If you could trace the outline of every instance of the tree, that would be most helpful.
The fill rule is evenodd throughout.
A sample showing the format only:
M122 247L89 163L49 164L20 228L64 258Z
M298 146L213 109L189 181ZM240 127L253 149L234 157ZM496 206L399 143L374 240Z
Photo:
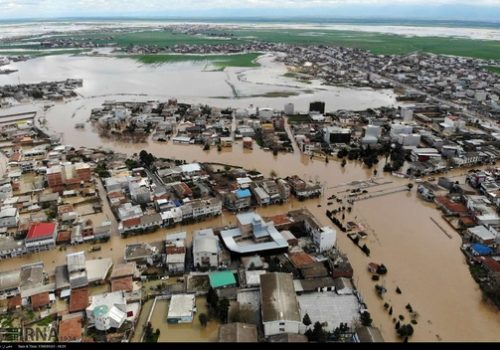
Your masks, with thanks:
M223 298L218 302L216 312L218 317L222 324L227 322L229 305L229 300L225 298Z
M362 313L360 319L363 326L369 327L371 326L373 321L369 312L367 311L366 311Z
M207 294L207 301L210 306L214 309L216 309L219 301L218 296L214 289L210 287Z
M327 338L328 338L328 333L323 329L323 325L319 322L316 322L313 327L309 341L326 342Z
M206 314L205 313L201 313L200 315L199 313L199 321L202 327L205 328L207 326L208 322L208 318Z
M302 323L306 326L308 327L309 326L312 324L311 320L308 314L309 313L306 313L303 318Z
M397 331L398 335L402 338L405 338L413 335L414 331L414 330L411 324L404 324L406 325L401 325Z

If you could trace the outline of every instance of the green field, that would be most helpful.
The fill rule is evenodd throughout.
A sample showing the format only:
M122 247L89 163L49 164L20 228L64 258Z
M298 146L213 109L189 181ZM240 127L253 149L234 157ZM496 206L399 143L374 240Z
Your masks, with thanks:
M14 51L0 50L0 56L29 56L38 57L58 55L71 55L80 54L85 52L88 50L80 49L70 49L66 50L36 50L18 51Z
M225 55L164 55L160 54L142 55L135 55L119 56L135 59L142 63L149 64L157 64L178 62L193 61L206 62L212 64L217 69L223 69L227 67L257 67L260 65L254 61L262 54L258 53L249 53L247 54Z
M500 60L500 41L477 40L456 38L430 37L409 37L397 35L349 31L289 29L258 29L242 28L229 30L233 36L227 39L202 35L175 33L168 31L150 30L116 33L111 32L70 34L60 36L56 38L71 38L75 40L88 41L104 44L115 44L121 47L126 47L132 45L155 45L162 47L183 44L199 45L204 44L234 44L251 42L255 40L264 42L283 43L303 45L329 45L359 48L369 50L376 54L406 54L414 52L425 52L488 59ZM0 42L0 48L7 49L20 48L34 49L38 47L29 42L38 39L35 37L7 45Z
M369 50L376 54L405 54L413 52L428 52L438 54L451 55L500 60L500 41L477 40L453 38L429 37L408 37L397 35L357 32L352 31L314 30L306 31L298 30L237 30L233 31L237 37L250 38L261 41L270 42L309 45L329 45L351 47Z
M500 75L500 66L495 66L497 67L492 66L489 66L485 68L490 71L499 75Z

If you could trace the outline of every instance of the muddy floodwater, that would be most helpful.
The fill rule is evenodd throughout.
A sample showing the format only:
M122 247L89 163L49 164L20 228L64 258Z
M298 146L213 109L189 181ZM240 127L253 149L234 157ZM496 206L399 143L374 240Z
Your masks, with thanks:
M144 67L131 60L123 59L54 56L16 64L20 68L21 82L83 77L84 83L80 98L64 103L58 103L40 116L46 118L48 131L63 135L63 142L77 147L81 146L102 147L129 154L137 153L144 148L157 156L205 162L220 162L258 170L268 177L272 170L282 177L294 174L324 184L325 192L321 198L304 202L292 201L283 205L257 209L263 216L277 214L304 207L310 209L324 225L333 225L325 215L325 209L336 209L336 204L327 206L327 197L335 193L342 198L350 187L348 183L373 177L373 169L368 169L358 162L348 162L344 169L335 161L312 160L298 152L274 155L257 147L253 150L244 150L241 144L235 143L232 148L218 152L215 148L205 152L197 145L180 145L150 141L140 144L126 143L98 137L89 123L83 131L74 128L75 123L87 121L92 108L99 107L105 99L141 100L177 97L179 101L208 103L216 106L246 107L250 104L283 108L284 102L295 102L296 108L306 110L308 103L317 98L327 101L327 109L334 110L341 108L360 109L394 104L394 96L383 91L328 88L313 84L313 93L299 92L304 89L312 89L290 80L283 82L279 65L275 66L271 59L260 69L275 67L276 75L262 74L257 70L245 69L241 73L247 78L238 80L235 72L204 72L204 65L183 64L154 67ZM380 327L385 340L396 341L393 317L404 316L403 324L409 322L409 314L405 307L409 302L418 314L413 341L500 341L500 313L484 302L478 286L471 277L460 249L460 237L442 218L434 206L423 202L415 196L415 187L411 192L403 191L357 202L345 219L360 222L366 227L368 235L365 242L372 252L368 258L341 231L337 230L338 247L348 255L355 271L354 281L364 298L376 326ZM162 240L167 232L187 231L190 235L194 229L235 224L233 214L226 214L201 223L164 229L152 234L122 239L116 235L107 243L102 245L102 252L87 253L88 259L111 256L115 263L122 261L125 244ZM160 341L215 341L217 325L211 323L204 331L196 325L166 325L167 301L158 304L153 317L153 327L161 330ZM22 264L41 260L45 262L47 272L52 273L55 266L64 263L65 253L88 249L90 245L68 247L65 252L52 251L0 262L0 270L16 269ZM384 159L377 164L379 186L368 188L369 192L398 191L405 187L409 181L383 174ZM287 98L269 98L255 97L235 98L227 83L227 79L239 82L237 87L242 95L254 95L279 88L298 91L300 95ZM368 262L385 263L389 273L379 282L373 282L367 270ZM374 283L384 284L388 291L383 301L375 294ZM5 84L8 79L17 81L17 76L0 77L0 85ZM431 217L446 229L451 239L431 221ZM385 301L393 307L392 317L383 306ZM40 110L43 105L35 104L24 107ZM66 65L65 71L58 73L62 61ZM398 286L402 294L394 292ZM129 68L128 74L119 74ZM135 96L137 92L148 96Z

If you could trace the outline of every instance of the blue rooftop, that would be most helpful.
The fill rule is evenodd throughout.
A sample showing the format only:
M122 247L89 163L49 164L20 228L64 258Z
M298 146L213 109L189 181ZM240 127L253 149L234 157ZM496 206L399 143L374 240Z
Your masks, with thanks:
M251 197L251 193L249 189L240 189L236 191L236 197L239 199L244 198Z
M491 248L487 246L478 243L471 245L471 249L477 253L479 255L489 255L493 252Z

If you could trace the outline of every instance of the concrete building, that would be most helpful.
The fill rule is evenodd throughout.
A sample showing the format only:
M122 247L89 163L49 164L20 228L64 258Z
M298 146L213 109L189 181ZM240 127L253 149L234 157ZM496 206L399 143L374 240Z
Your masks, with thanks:
M256 213L250 212L236 215L237 221L237 227L232 229L224 230L220 232L221 237L227 249L233 253L244 255L255 254L259 252L285 251L288 247L288 242L274 226L273 222L266 222Z
M85 309L89 327L94 327L100 331L108 331L111 329L117 329L121 327L127 318L127 305L124 293L125 292L120 291L116 292L108 293L92 296L91 299L91 304Z
M8 208L3 208L0 212L0 228L6 228L17 227L19 223L19 214L17 208L10 207Z
M51 189L56 192L60 192L65 189L69 189L74 188L80 186L81 182L86 182L90 181L91 177L91 170L89 164L85 163L77 163L73 164L68 162L60 165L53 166L47 169L47 178L48 184Z
M168 234L165 241L166 247L165 246L166 260L167 268L170 274L183 274L185 269L186 245L186 240L187 232L179 232L181 233Z
M351 130L347 128L342 128L334 126L330 126L323 129L324 140L326 143L333 144L341 143L345 144L349 144L351 140Z
M219 342L225 342L236 343L240 342L245 343L250 343L257 342L258 340L257 326L252 324L236 322L222 325L219 328L218 338Z
M219 243L217 238L214 234L212 229L206 229L202 230L196 231L193 234L193 262L195 267L200 268L215 268L219 266Z
M42 222L38 223L31 224L31 225L25 240L25 245L27 250L32 252L37 251L45 250L54 248L56 244L57 231L58 223L50 222Z
M196 307L195 304L195 294L182 294L180 295L173 295L170 300L169 305L167 320L168 323L191 323L193 320L194 311Z
M86 266L86 260L85 255L83 251L74 253L67 254L66 258L69 281L71 289L74 289L84 287L88 285L88 282Z
M285 273L268 273L260 276L261 308L261 314L265 337L286 333L300 333L302 321L293 282L293 275Z
M293 115L294 113L294 104L292 103L288 103L284 105L284 111L285 115Z
M336 230L326 226L312 231L312 235L313 241L321 253L331 250L335 246L336 242Z

